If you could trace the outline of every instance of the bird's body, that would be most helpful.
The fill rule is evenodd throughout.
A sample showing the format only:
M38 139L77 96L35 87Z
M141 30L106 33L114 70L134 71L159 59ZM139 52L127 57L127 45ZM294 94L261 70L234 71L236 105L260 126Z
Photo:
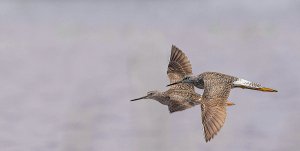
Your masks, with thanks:
M261 91L271 92L275 92L277 91L269 88L263 87L260 84L248 81L244 79L228 75L222 73L214 72L205 72L195 76L192 75L184 77L182 83L190 83L194 85L196 87L200 89L204 89L204 81L214 81L216 85L223 83L225 83L232 88L239 88L256 90ZM177 83L182 81L177 81L179 82L174 82Z
M237 87L257 90L261 91L276 92L278 91L268 88L262 87L258 84L236 77L215 72L205 72L196 76L192 76L192 68L190 62L183 52L176 47L172 45L171 55L168 67L167 73L171 84L167 85L172 87L164 92L154 91L150 91L146 96L139 98L131 100L132 101L143 99L152 99L157 101L164 105L168 106L171 113L184 110L199 104L201 107L202 122L204 129L204 133L206 142L210 141L220 130L224 124L227 115L226 112L226 107L229 106L234 105L233 103L227 101L231 89ZM201 89L204 89L203 95L197 94L194 89L194 86Z
M163 98L165 99L158 99L156 100L163 104L168 106L169 108L170 113L176 112L177 111L181 111L192 107L201 103L201 95L191 91L187 90L182 90L170 89L162 93L163 95L161 96L168 96Z
M263 87L259 84L248 81L243 79L228 75L220 73L214 72L205 72L196 76L190 75L185 77L180 81L175 82L168 85L168 86L172 86L178 84L187 83L191 84L200 89L204 89L201 106L202 114L202 123L204 126L204 133L206 141L210 141L220 130L224 124L227 115L226 112L226 100L228 99L229 95L231 89L236 87L256 90L260 91L273 92L278 92L270 88Z
M146 96L139 98L131 100L132 101L134 101L142 99L150 99L155 100L164 105L168 106L168 108L170 112L171 113L184 110L192 107L201 103L201 95L200 95L196 93L192 93L189 91L185 91L169 89L169 90L163 92L157 91L149 91Z
M171 88L164 92L154 91L150 91L146 96L136 99L130 101L133 101L141 99L152 99L157 101L164 105L167 105L169 109L170 113L171 113L184 110L199 104L201 103L201 95L196 93L192 84L187 84L183 83L181 84L175 85L171 87ZM176 82L189 75L192 75L192 68L190 62L183 52L181 50L174 46L172 46L170 59L167 72L170 82Z

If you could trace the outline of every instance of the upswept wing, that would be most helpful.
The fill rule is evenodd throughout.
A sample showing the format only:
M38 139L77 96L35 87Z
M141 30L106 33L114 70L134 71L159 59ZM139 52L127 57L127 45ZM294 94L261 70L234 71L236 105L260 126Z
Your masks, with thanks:
M231 83L229 79L228 80L221 78L204 78L204 87L203 100L204 104L201 104L202 116L202 122L204 129L204 133L206 142L210 141L220 130L224 124L225 123L226 115L226 104L225 104L230 92L231 88Z
M192 67L189 60L185 54L178 48L176 46L172 45L171 54L167 72L170 82L171 83L173 83L181 80L187 75L191 75L192 73ZM194 91L194 89L193 85L189 84L179 84L171 86L171 89L189 89Z

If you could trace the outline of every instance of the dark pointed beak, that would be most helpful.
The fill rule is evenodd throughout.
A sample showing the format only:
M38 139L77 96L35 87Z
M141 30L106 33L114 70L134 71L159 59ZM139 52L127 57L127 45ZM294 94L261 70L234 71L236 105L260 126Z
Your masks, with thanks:
M143 97L138 98L130 100L130 101L134 101L147 98L147 96L143 96Z
M181 81L177 81L179 82L170 83L172 84L167 85L167 87L170 86L178 84L183 82Z

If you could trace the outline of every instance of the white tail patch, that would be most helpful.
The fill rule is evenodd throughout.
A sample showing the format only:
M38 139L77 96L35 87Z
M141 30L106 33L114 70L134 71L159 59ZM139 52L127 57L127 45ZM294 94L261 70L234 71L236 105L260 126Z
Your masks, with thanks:
M240 78L238 80L233 82L235 88L236 87L242 87L257 88L261 88L261 85L256 83L251 82Z

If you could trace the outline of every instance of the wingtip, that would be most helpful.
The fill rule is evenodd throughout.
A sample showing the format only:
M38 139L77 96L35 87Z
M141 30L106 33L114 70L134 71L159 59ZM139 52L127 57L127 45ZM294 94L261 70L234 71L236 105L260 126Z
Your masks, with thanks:
M211 142L209 141L213 138L205 138L206 143Z
M171 114L175 112L176 111L170 111L169 109L169 114Z
M177 49L176 45L172 44L171 48L173 49Z

